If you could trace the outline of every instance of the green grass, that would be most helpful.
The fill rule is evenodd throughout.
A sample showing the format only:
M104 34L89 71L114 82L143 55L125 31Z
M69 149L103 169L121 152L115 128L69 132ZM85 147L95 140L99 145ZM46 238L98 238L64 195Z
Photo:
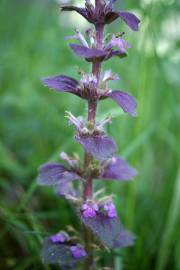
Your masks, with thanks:
M75 115L86 114L84 102L73 96L53 92L42 86L39 77L61 73L77 77L77 66L89 72L87 63L73 56L64 39L65 35L72 33L71 28L79 23L77 14L73 20L74 25L66 24L67 17L62 17L59 23L59 12L57 4L52 1L9 1L1 0L0 5L0 51L1 55L0 76L0 232L0 265L2 269L22 270L27 269L51 269L43 264L39 256L41 244L43 237L64 228L69 224L78 224L76 217L67 203L55 196L52 189L36 186L37 167L48 160L58 160L59 151L76 152L82 153L82 149L73 141L73 128L67 125L67 120L64 116L64 110L71 110ZM106 184L107 191L117 194L115 199L122 222L137 235L136 245L132 248L117 251L104 257L101 263L108 265L114 264L115 270L173 270L180 270L180 214L179 210L180 202L180 173L179 169L180 137L180 96L179 92L180 82L179 76L180 70L179 58L180 40L178 33L178 14L180 7L178 3L166 1L128 1L122 3L124 9L135 9L142 19L141 32L134 33L127 29L127 39L132 45L128 58L122 60L114 59L105 64L104 68L109 67L120 75L121 80L111 85L115 88L128 90L137 98L139 105L137 118L131 118L125 115L117 108L113 102L105 101L100 104L98 110L98 118L102 117L108 113L114 116L113 123L108 129L109 134L117 140L120 154L139 170L139 174L133 183L110 183ZM112 27L108 27L107 31L119 31L124 30L124 25L117 21ZM163 46L169 46L165 52ZM171 23L165 22L171 19Z

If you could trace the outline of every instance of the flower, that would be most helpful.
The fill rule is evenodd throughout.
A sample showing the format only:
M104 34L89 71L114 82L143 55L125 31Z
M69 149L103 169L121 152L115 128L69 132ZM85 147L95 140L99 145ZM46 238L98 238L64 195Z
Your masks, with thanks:
M103 206L104 211L105 209L106 215L110 218L118 217L117 216L117 214L115 206L113 202L112 201L109 201L105 202L105 204Z
M85 38L81 32L77 29L75 31L75 35L69 36L65 36L66 41L67 40L70 39L74 39L79 40L81 44L87 47L89 47L89 46Z
M68 234L66 232L62 231L56 234L51 236L50 239L52 242L53 243L63 243L69 241L69 239L70 239Z
M109 48L116 47L118 48L119 52L124 53L128 52L125 50L132 47L131 46L127 41L126 41L120 37L117 37L113 34L112 38L109 43L108 46Z
M117 74L113 74L111 70L106 70L103 75L102 82L103 83L105 83L110 80L119 80L119 76Z
M79 258L87 256L87 252L85 250L83 246L78 244L78 245L71 246L70 249L71 252L73 257L77 259L79 259Z
M86 202L88 203L84 203L81 207L81 209L83 217L88 218L92 218L96 216L97 212L99 209L98 205L96 203L92 202Z

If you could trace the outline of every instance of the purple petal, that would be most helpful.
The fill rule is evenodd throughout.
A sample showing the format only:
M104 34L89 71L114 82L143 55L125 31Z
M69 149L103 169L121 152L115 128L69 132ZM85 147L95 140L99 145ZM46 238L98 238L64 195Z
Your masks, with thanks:
M136 116L136 111L137 103L134 97L129 95L128 93L121 91L120 91L116 90L118 91L113 91L107 94L107 96L114 100L123 110L125 112L132 116Z
M97 204L95 203L86 203L82 205L81 208L82 215L87 218L92 218L96 216L96 213L98 210L99 209Z
M140 22L140 20L133 14L129 12L121 11L118 12L119 18L120 16L123 21L124 19L124 21L132 30L137 31L139 30L139 26L138 26Z
M93 218L86 218L82 216L81 217L81 218L83 222L96 236L100 241L108 247L111 248L117 248L129 246L133 245L134 239L134 235L125 231L123 227L118 218L119 217L110 218L101 213L100 213Z
M69 241L69 239L70 239L68 234L65 232L62 231L56 234L51 236L50 239L52 242L53 243L63 243Z
M72 246L71 245L70 250L74 258L78 259L84 257L88 256L87 255L87 254L83 246L81 245L75 245L77 246Z
M64 11L75 11L85 18L85 19L89 20L89 17L85 8L81 8L74 6L65 6L61 7L61 10Z
M102 177L106 179L123 180L129 180L133 178L133 177L137 175L137 170L129 166L127 162L125 160L120 157L114 157L116 158L112 158L112 163L111 163L107 166L105 168L102 174Z
M111 48L115 46L118 47L119 52L122 53L126 53L127 49L132 47L131 46L127 41L126 41L120 37L116 37L114 34L109 44L110 49Z
M71 49L75 52L74 53L81 57L83 57L89 59L98 58L102 58L106 56L107 54L107 52L106 51L93 48L90 48L83 46L75 44L70 44Z
M94 158L100 160L104 160L109 157L112 156L117 149L117 146L114 140L108 137L98 135L100 136L92 136L86 137L80 136L76 136L76 140L84 147L87 152L87 153L91 154Z
M77 91L78 81L70 77L63 75L59 75L55 76L42 78L42 81L44 85L50 88L59 91L66 92L71 92L76 94Z
M68 170L65 166L58 163L48 163L43 165L42 165L39 170L38 183L38 184L43 185L54 185L58 184L62 181L69 181L76 180L80 178L77 174L73 172Z
M117 215L116 208L113 202L111 201L107 201L100 207L103 207L103 211L105 211L105 213L109 218L113 218L117 217Z

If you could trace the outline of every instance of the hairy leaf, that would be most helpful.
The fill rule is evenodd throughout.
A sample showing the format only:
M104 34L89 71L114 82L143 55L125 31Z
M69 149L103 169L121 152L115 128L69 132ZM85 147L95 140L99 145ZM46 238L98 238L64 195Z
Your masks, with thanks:
M76 136L77 141L84 147L86 151L92 155L95 159L100 160L104 160L107 158L112 156L117 149L117 146L114 140L106 136L95 136L91 135L93 136Z
M81 218L83 222L97 237L103 244L110 248L117 248L129 246L133 245L134 241L134 237L135 238L133 234L124 229L119 220L118 217L112 218L110 218L101 213L99 213L93 218L86 218L82 216Z
M58 184L65 181L69 181L76 180L80 178L77 174L72 171L68 170L64 165L57 163L46 163L41 166L39 170L38 183L41 185L53 185Z
M114 157L110 160L112 161L104 168L101 176L106 179L121 180L129 180L133 178L133 177L137 175L137 170L129 166L127 162L125 160L120 157Z
M67 244L51 243L53 242L49 239L51 238L46 238L43 243L42 256L43 261L48 264L58 264L65 269L75 269L72 267L75 267L78 262L82 261L85 257L77 258L75 258L72 254L70 250L70 246L71 245Z
M137 103L134 97L125 92L117 90L116 90L109 93L108 92L107 96L115 101L123 110L125 112L132 116L136 116L136 111Z

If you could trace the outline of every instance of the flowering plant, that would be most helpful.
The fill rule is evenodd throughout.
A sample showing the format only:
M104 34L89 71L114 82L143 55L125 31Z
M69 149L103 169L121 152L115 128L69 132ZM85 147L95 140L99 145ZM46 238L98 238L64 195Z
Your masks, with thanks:
M84 161L82 162L78 155L70 156L63 152L59 155L63 163L50 163L44 164L40 167L39 172L38 183L41 185L53 186L58 195L65 198L74 208L82 224L84 233L81 239L75 235L70 236L67 232L61 231L45 239L43 245L42 256L45 263L52 264L58 264L63 269L74 269L83 262L85 270L96 269L96 261L94 258L95 251L105 249L120 248L133 245L135 236L130 232L125 230L119 219L111 196L102 196L102 190L93 191L93 182L99 180L110 181L108 180L123 181L131 180L137 173L135 169L129 166L127 162L121 157L115 155L117 148L116 142L111 138L106 135L105 126L111 122L111 118L107 117L98 122L95 117L97 105L99 101L109 98L116 102L121 107L123 111L131 116L135 116L137 104L135 98L123 91L119 90L111 90L108 86L108 81L120 79L109 70L101 72L101 66L103 62L115 56L122 58L126 56L130 45L123 37L124 33L113 34L106 37L104 35L104 26L111 23L119 18L125 22L132 30L137 31L140 20L133 14L125 11L117 11L113 9L113 4L114 0L95 0L95 7L89 0L85 0L85 7L67 6L61 7L62 11L74 11L80 14L89 22L94 25L94 29L87 29L86 34L87 38L77 29L74 35L66 37L66 39L76 39L80 44L74 43L70 43L70 47L75 54L92 63L92 72L89 74L81 73L82 77L79 81L66 75L59 75L42 79L44 85L59 92L65 92L73 94L85 100L88 105L88 115L86 119L81 116L76 117L70 112L65 112L70 124L74 125L76 132L75 139L84 149Z

